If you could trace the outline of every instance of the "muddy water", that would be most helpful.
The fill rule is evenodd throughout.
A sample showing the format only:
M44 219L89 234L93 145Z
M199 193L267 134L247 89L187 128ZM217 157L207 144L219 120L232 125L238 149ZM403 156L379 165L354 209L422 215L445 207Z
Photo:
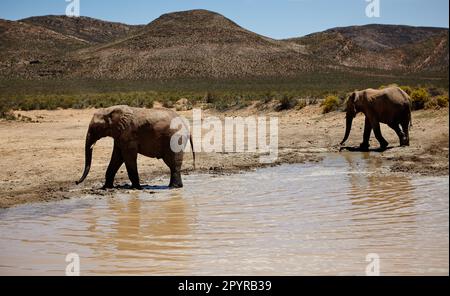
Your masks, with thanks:
M367 253L376 253L380 258L380 271L382 275L449 274L449 177L409 177L375 174L381 164L364 154L349 154L329 155L321 164L288 165L228 176L191 175L185 177L185 189L171 190L155 187L142 192L122 192L113 197L87 197L61 202L23 206L0 211L0 274L64 275L66 254L74 252L80 255L82 275L100 274L199 275L365 275ZM165 184L168 180L158 180L157 183Z

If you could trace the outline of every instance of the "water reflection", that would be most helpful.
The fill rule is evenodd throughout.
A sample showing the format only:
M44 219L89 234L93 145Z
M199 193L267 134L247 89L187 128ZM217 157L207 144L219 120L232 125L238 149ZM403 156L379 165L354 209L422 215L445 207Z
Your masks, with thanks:
M151 189L144 192L120 190L115 197L90 197L55 203L19 207L0 212L0 274L64 274L66 253L76 252L81 256L82 274L215 275L364 275L366 253L378 253L382 259L382 274L448 274L448 178L413 178L376 173L384 164L366 154L344 153L327 157L322 163L273 167L243 174L227 176L190 175L185 178L185 188L179 190Z
M93 251L92 258L96 258L96 260L117 262L114 267L103 270L101 266L92 268L94 273L151 273L155 272L171 274L183 267L179 263L188 259L190 245L185 243L187 238L192 236L192 226L195 222L195 210L189 204L187 199L183 198L181 190L171 190L163 201L158 202L146 193L133 192L128 196L119 196L115 198L107 199L104 209L99 212L97 208L88 210L82 215L88 217L88 229L96 240L92 247ZM164 264L164 261L177 261L179 265ZM156 263L161 260L162 267ZM127 260L131 263L126 264Z
M368 214L375 213L389 215L395 211L404 208L408 208L408 216L415 216L414 207L416 198L414 194L415 187L411 183L410 177L397 175L382 174L378 173L383 164L380 159L370 159L370 153L361 153L361 159L355 159L355 157L347 153L343 154L351 172L363 171L368 173L361 174L349 173L349 187L348 195L358 215L362 215L366 216Z

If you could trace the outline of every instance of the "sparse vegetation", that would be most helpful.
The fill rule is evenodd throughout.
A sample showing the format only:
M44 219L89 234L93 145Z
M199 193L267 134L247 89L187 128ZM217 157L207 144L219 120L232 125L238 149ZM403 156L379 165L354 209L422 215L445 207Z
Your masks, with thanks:
M424 109L430 99L430 96L426 88L420 87L422 88L417 88L412 91L411 96L412 108L413 110L417 110Z
M64 80L47 80L37 81L15 80L0 80L0 116L5 118L7 110L24 110L68 108L82 109L91 107L100 108L120 104L125 104L130 106L151 108L156 100L167 107L177 108L176 102L182 98L188 100L187 109L200 105L205 108L213 108L218 110L237 109L243 108L258 100L258 109L264 110L266 105L271 105L272 110L276 107L279 111L290 109L300 109L307 105L316 104L330 94L337 95L338 102L327 102L326 106L331 103L330 111L339 109L349 91L382 85L388 85L392 78L379 76L369 77L352 74L335 72L335 73L318 73L286 79L223 80L192 80L154 81ZM414 109L426 108L425 101L430 96L429 89L435 89L442 93L448 92L448 79L435 79L431 82L423 78L403 77L395 78L406 92L410 92L413 99Z
M400 86L401 89L410 96L411 96L413 89L409 86Z
M440 96L445 94L445 91L443 89L435 87L428 87L427 90L428 94L432 97L435 97Z
M288 110L293 108L297 105L298 101L297 99L292 97L288 95L283 95L283 96L279 103L275 108L275 111L279 112L284 110Z
M436 98L437 104L440 108L444 108L448 107L449 101L448 93L447 95L443 95L439 96Z
M13 120L15 119L15 117L11 110L12 110L12 104L8 100L4 98L0 98L0 119Z
M411 101L413 110L428 109L437 109L444 108L448 107L448 92L441 88L433 87L429 87L427 88L423 87L411 88L413 87L408 87L411 91Z
M448 95L440 95L442 96L433 97L429 99L426 103L424 107L424 109L439 109L448 107Z
M309 101L305 99L302 99L298 100L297 104L295 108L295 109L300 110L307 106L309 102Z
M173 108L174 106L174 102L169 99L165 99L164 101L163 99L162 105L163 107L168 108Z
M322 109L324 114L329 112L338 110L339 106L340 108L341 103L338 97L334 95L328 95L322 103L321 105L323 109Z

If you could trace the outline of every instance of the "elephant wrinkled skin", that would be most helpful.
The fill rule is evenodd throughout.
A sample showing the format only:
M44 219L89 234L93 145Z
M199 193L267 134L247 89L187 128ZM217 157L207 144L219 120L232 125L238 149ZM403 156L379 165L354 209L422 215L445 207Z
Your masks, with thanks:
M386 124L395 131L399 138L400 142L400 146L409 146L409 129L411 122L411 104L409 96L403 90L398 87L390 87L383 89L369 89L353 92L347 101L346 112L346 129L344 138L340 145L344 145L348 138L351 130L353 120L357 113L361 112L365 114L365 123L363 141L360 145L360 150L368 150L371 131L373 130L376 138L380 144L380 150L387 149L388 143L381 134L380 123Z
M103 188L113 188L113 184L115 176L120 167L125 163L126 169L133 188L141 189L137 166L137 158L138 154L154 158L162 159L170 169L171 174L169 187L174 188L182 187L181 171L184 149L189 138L192 149L195 167L195 157L191 135L187 126L182 127L178 123L177 128L171 127L172 120L177 119L181 120L175 112L171 110L163 108L143 109L145 108L134 108L127 106L113 106L96 112L92 119L87 133L85 145L85 167L83 175L77 184L82 183L87 176L91 167L93 147L98 140L104 137L112 137L114 140L114 146L110 162L106 172L106 180ZM186 140L181 143L183 146L181 151L174 152L170 145L171 139L174 133Z

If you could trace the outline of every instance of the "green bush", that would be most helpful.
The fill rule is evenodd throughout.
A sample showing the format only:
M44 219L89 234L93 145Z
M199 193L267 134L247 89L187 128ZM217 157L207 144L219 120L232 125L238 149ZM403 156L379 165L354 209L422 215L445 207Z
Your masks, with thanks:
M277 106L275 107L275 111L279 112L284 110L288 110L291 109L296 106L298 102L297 99L294 98L287 95L284 95Z
M167 99L162 102L162 106L165 108L173 108L174 106L174 102L169 99Z
M6 100L0 100L0 118L11 120L15 119L15 117L11 110L10 105L11 104L8 104Z
M424 109L426 104L430 100L430 96L426 88L417 88L412 91L411 96L412 108L413 110L417 110Z
M441 95L436 98L437 102L437 104L440 108L444 108L448 107L449 101L448 95Z
M207 92L204 96L204 102L208 104L210 104L214 103L214 95L209 92Z
M439 109L448 107L448 95L442 95L440 96L434 97L432 98L426 103L424 108L427 109Z
M321 105L323 113L328 113L332 111L337 111L340 106L340 101L338 97L334 95L328 95L322 103Z
M413 91L413 89L409 86L400 86L401 89L410 96L411 96L411 95Z
M9 110L8 106L6 104L6 100L0 100L0 118L4 118Z

